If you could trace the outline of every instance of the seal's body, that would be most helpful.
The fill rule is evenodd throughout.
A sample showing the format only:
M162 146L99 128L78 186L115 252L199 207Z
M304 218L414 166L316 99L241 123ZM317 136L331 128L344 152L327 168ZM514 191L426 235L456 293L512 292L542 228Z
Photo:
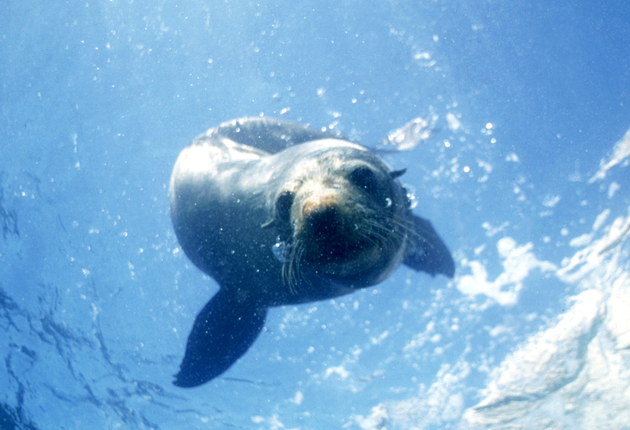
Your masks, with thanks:
M268 307L316 301L343 295L381 282L402 263L417 270L454 276L454 264L448 250L428 222L412 214L406 192L397 179L405 171L393 171L378 157L365 148L330 134L283 121L252 118L226 123L197 138L180 154L173 172L170 188L171 214L176 234L184 252L198 267L218 282L220 290L197 316L175 384L184 387L201 385L227 370L251 345L262 328Z

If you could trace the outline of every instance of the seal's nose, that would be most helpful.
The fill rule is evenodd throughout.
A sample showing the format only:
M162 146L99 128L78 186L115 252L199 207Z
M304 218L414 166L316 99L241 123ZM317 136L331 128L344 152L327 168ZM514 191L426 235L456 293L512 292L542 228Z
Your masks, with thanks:
M319 205L308 212L306 219L307 228L309 232L309 236L316 240L327 238L333 238L339 234L342 225L339 211L335 205Z

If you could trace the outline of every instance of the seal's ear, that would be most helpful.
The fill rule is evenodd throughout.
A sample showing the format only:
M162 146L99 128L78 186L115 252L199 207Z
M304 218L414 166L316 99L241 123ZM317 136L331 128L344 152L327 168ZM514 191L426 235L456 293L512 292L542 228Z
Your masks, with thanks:
M454 277L455 267L454 262L450 252L429 221L412 214L414 233L411 237L411 244L407 255L403 263L416 271L425 271L433 276L439 273L447 276L450 278Z
M393 179L395 179L401 176L406 173L407 169L406 168L402 168L404 169L401 169L393 171L390 172L390 177Z

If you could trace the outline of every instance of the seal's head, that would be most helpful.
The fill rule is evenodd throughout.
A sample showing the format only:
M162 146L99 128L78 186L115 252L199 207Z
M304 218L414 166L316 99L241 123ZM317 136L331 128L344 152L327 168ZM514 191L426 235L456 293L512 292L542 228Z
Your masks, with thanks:
M409 202L404 189L396 179L405 171L391 171L384 162L363 148L354 146L326 149L296 164L289 176L295 180L285 184L275 197L275 213L274 224L280 227L288 246L283 261L283 277L290 286L309 281L312 276L323 278L343 287L355 289L374 285L385 279L403 260L408 250L411 231Z

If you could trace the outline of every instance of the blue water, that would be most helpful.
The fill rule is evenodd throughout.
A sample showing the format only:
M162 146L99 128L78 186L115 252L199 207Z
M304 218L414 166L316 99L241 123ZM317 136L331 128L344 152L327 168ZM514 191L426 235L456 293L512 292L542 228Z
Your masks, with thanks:
M630 421L630 244L630 135L630 10L624 2L379 1L257 2L234 1L190 2L111 1L42 3L5 0L0 15L0 337L0 429L176 429L241 428L280 429L600 428L624 429ZM402 180L416 191L416 213L431 220L457 260L454 280L415 273L403 267L381 285L336 300L271 309L265 329L250 351L224 375L195 390L172 386L195 315L218 288L191 264L177 245L168 214L168 180L177 155L196 135L227 120L256 114L336 129L367 146L376 146L384 136L416 117L435 117L437 133L414 150L386 156L394 168L409 168Z

